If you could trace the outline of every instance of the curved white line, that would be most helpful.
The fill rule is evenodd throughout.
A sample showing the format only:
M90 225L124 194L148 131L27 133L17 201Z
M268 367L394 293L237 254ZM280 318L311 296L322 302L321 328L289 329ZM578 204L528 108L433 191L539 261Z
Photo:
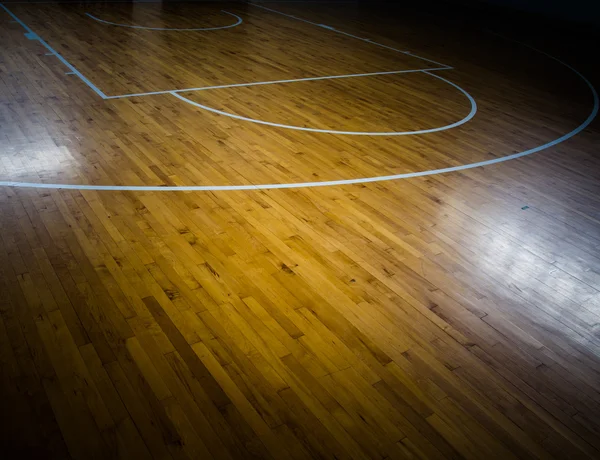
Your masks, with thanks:
M550 142L522 152L494 159L463 165L426 171L375 177L315 182L290 183L286 184L269 184L194 186L129 186L58 184L31 183L23 182L0 181L0 186L20 187L46 189L59 189L109 191L219 191L252 190L283 189L345 185L349 185L427 176L465 170L504 162L530 155L561 143L573 137L581 132L591 124L598 114L600 106L600 101L597 91L588 79L575 69L561 60L528 45L525 45L543 54L565 66L571 70L584 81L591 91L593 98L593 107L590 114L583 123L570 132Z
M411 131L387 132L375 132L343 131L312 128L281 124L241 116L222 111L197 103L186 98L175 92L171 92L172 95L183 101L195 106L214 113L241 120L274 127L303 131L332 134L345 135L380 136L395 136L418 135L442 131L454 128L463 124L471 120L475 115L477 111L477 104L473 97L466 91L454 83L446 79L423 70L424 73L439 79L461 91L468 99L471 105L471 109L468 115L461 120L451 124L440 127L428 129Z
M89 13L84 13L89 17L99 22L115 26L131 28L138 29L150 30L167 31L205 31L225 29L235 27L243 22L242 18L232 13L228 12L224 10L221 10L222 12L237 18L237 22L231 25L224 26L220 27L204 28L157 28L141 26L116 23L110 22L96 17Z

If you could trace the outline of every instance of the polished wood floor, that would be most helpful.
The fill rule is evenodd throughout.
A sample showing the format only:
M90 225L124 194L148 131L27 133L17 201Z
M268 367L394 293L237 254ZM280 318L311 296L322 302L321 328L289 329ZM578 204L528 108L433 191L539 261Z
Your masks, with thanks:
M596 120L577 136L532 155L484 167L406 179L328 187L256 190L164 191L0 187L0 457L5 458L109 459L302 458L600 458L600 126ZM275 184L355 179L439 169L499 158L550 143L583 124L595 105L590 89L575 72L547 56L443 15L389 13L352 4L270 3L264 6L453 67L433 72L466 90L477 103L477 115L454 129L414 136L355 136L299 131L249 122L209 112L166 93L104 100L22 27L24 23L107 96L286 79L435 68L437 64L246 4L4 4L11 13L0 9L0 182L110 186L165 186ZM417 72L217 89L178 93L193 102L247 118L317 129L375 132L425 130L454 123L469 115L470 102L458 89L430 75ZM597 62L547 38L545 50L579 69L593 83L600 83ZM221 10L240 16L244 22L235 28L201 32L152 31L101 24L85 16L86 11L106 21L155 27L219 27L232 22Z

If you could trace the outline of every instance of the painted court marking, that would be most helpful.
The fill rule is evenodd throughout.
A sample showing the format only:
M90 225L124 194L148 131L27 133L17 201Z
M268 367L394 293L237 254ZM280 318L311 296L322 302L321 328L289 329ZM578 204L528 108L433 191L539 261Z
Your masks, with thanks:
M275 123L246 117L218 110L198 103L186 98L175 92L171 92L172 95L185 102L213 113L244 121L280 128L311 132L344 135L381 136L396 136L419 135L442 131L454 128L470 121L475 115L477 111L477 105L475 100L469 93L459 86L452 82L427 71L422 71L426 74L439 79L457 89L467 97L471 105L471 110L467 116L457 122L440 127L435 128L411 131L371 132L349 131L342 131L304 127Z
M284 16L300 21L322 28L359 40L381 47L414 57L440 66L449 67L444 64L418 56L408 51L403 51L374 41L366 38L361 37L348 33L327 25L313 22L299 17L284 13L280 11L260 5L252 3L253 6Z
M136 25L132 25L116 23L107 21L96 17L89 13L85 13L85 15L96 21L109 25L129 28L138 29L157 31L208 31L226 29L238 26L243 22L242 18L232 13L228 12L224 10L220 10L223 12L236 18L238 20L233 24L219 27L201 28L162 28L148 27Z
M50 54L55 55L88 86L103 99L110 99L161 94L169 94L175 92L197 91L208 89L214 89L226 87L258 85L259 84L270 84L271 82L256 82L231 85L223 85L195 88L179 89L131 94L108 96L97 87L40 37L35 34L30 27L23 22L2 3L0 3L0 7L4 9L9 15L27 31L27 35L32 37L31 40L37 40L50 51ZM403 51L366 39L349 34L333 28L328 29L372 44L378 46L390 49L397 52L408 55L427 62L433 63L440 66L439 68L419 69L420 70L448 70L453 68L451 67L417 55L407 51ZM379 73L336 76L310 77L314 79L341 78L366 75L384 74L384 72ZM254 6L293 18L311 24L316 25L320 27L324 26L292 16L258 5ZM283 80L272 82L274 83L285 83L293 81L300 81L309 79L298 79L294 80ZM139 1L136 3L145 3L145 1ZM394 71L391 73L399 73L399 71Z
M296 79L276 80L257 82L240 83L236 84L220 85L201 87L173 90L169 90L141 93L136 93L113 96L107 96L106 99L114 99L147 96L151 95L170 94L184 92L192 92L217 89L265 85L309 81L350 78L407 73L424 72L429 71L446 70L453 69L450 67L439 67L441 68L416 69L393 71L374 72L370 73L340 75L300 78Z
M497 164L533 154L557 145L577 135L589 126L598 114L600 107L600 100L597 91L590 81L574 68L560 59L526 44L520 43L531 49L546 56L571 70L586 84L592 93L593 105L591 112L588 116L578 127L558 138L534 148L506 156L484 161L450 167L418 172L362 178L314 182L305 182L281 184L214 185L178 186L143 186L109 185L50 184L12 181L0 181L0 186L20 187L44 189L58 189L110 191L219 191L283 189L349 185L402 179L447 173ZM0 3L1 7L30 34L35 36L38 41L61 60L66 66L103 99L109 98L78 71L40 37L35 35L33 31L13 14L7 7ZM377 44L369 40L358 37L327 27L330 30L362 40ZM294 17L296 19L322 27L322 25ZM180 98L175 89L168 93ZM411 53L392 49L399 52L411 55ZM260 8L271 9L258 5L254 5ZM258 84L267 84L271 82L263 82ZM277 13L284 14L275 10L271 10Z
M97 94L102 98L106 100L106 95L72 65L61 55L40 37L33 32L32 30L7 8L4 4L0 3L0 7L5 11L18 23L27 31L26 37L36 37L29 39L34 39L40 42L50 53L54 55L72 72L76 75Z

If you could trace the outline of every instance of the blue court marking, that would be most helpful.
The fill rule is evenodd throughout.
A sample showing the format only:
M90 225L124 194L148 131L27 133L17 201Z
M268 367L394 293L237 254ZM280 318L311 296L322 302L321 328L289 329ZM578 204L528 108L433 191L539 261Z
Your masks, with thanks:
M123 24L111 22L98 18L89 13L85 13L85 15L96 21L110 25L115 26L137 29L149 30L156 31L208 31L226 29L235 27L239 25L243 22L242 18L232 13L228 12L224 10L221 10L222 12L232 16L238 20L233 24L219 27L203 28L158 28Z
M39 38L35 33L31 32L28 32L24 34L25 37L30 40L38 40Z
M4 10L17 22L27 31L26 36L35 36L38 41L51 53L56 56L59 60L84 82L88 86L103 99L106 99L106 95L82 74L61 55L40 37L30 28L7 8L5 5L0 3L0 7Z
M186 98L175 92L170 94L185 102L200 108L217 114L244 121L280 128L319 133L342 135L381 136L396 136L419 135L443 131L457 127L471 120L475 115L477 111L477 104L473 97L466 91L455 83L429 72L423 71L426 74L439 79L457 89L465 95L471 104L471 110L467 116L457 122L440 127L428 129L411 131L374 132L344 131L303 127L276 123L250 118L222 111L197 103Z
M369 43L404 54L435 64L439 66L450 67L438 62L419 56L408 51L404 51L361 37L339 30L327 25L314 22L270 8L254 3L249 3L253 6L300 21L322 28Z
M388 71L357 74L336 75L332 76L309 77L296 79L277 80L271 81L255 82L221 85L181 89L157 91L153 92L138 93L124 94L126 95L107 96L106 99L114 99L145 96L165 94L170 94L184 92L191 92L215 89L266 85L284 83L289 83L305 81L311 81L360 77L397 74L443 70L449 70L453 68L449 67L442 67L440 68L414 69L395 71Z

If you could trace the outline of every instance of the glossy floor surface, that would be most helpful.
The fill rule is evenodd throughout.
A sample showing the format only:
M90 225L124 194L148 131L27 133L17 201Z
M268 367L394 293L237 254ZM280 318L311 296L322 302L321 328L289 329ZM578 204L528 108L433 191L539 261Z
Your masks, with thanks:
M485 31L484 24L430 10L405 12L346 3L70 3L6 3L0 9L0 432L3 458L279 458L598 458L600 454L600 172L597 65L578 45L524 34L521 44Z

